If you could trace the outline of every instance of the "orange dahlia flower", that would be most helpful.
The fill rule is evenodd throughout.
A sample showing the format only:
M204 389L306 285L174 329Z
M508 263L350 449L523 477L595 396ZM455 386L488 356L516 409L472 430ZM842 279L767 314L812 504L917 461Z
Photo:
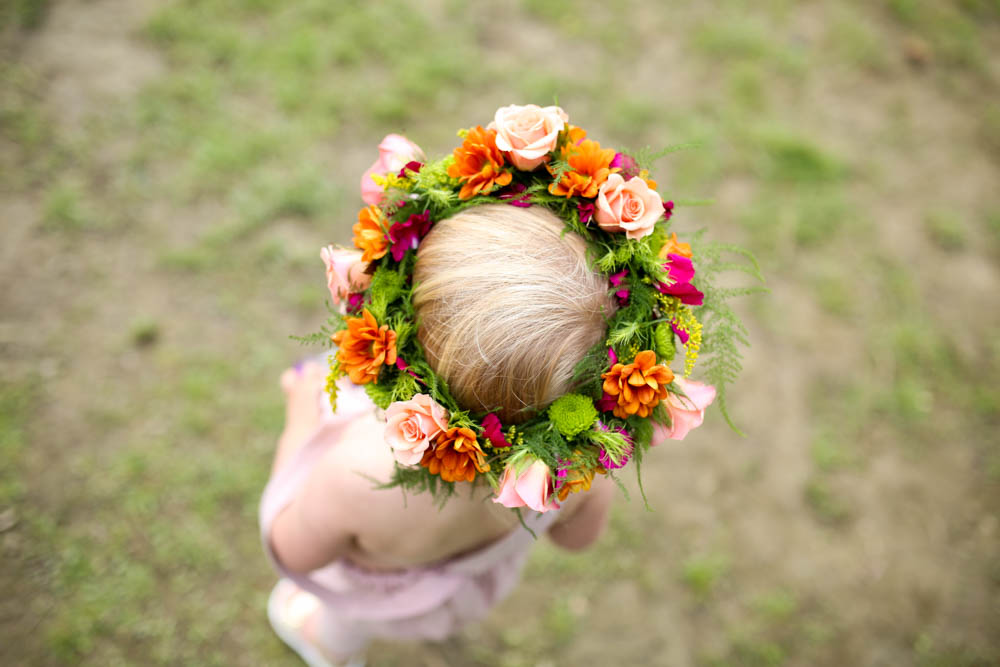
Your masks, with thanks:
M388 325L379 326L373 315L365 308L361 317L346 317L348 328L337 332L331 337L334 343L338 345L337 359L354 384L364 384L377 381L381 366L395 364L397 355L395 331L389 330Z
M360 210L358 216L358 222L353 225L353 237L354 245L363 251L362 261L367 262L375 260L384 256L389 248L384 227L384 219L381 211L377 206L371 205Z
M593 198L597 196L600 187L612 171L610 165L616 154L613 149L601 149L599 142L584 139L579 145L569 144L562 149L563 158L573 170L563 174L560 180L549 185L549 192L554 195L567 197L578 196ZM555 169L549 166L549 172L555 175Z
M666 398L668 393L667 387L673 380L674 376L672 371L668 366L656 364L655 352L648 350L637 353L634 361L629 364L616 363L609 372L602 374L604 392L617 399L617 404L613 410L614 415L623 419L635 413L644 418L649 416L653 408Z
M589 490L596 473L606 474L606 470L601 466L596 469L584 468L578 468L568 471L566 478L562 481L557 492L558 501L563 501L571 493Z
M495 186L506 186L512 181L511 171L504 169L504 156L496 145L496 130L486 130L481 125L469 130L462 145L454 150L454 162L448 167L448 175L464 182L458 197L463 200L468 199L478 194L488 195Z
M489 468L485 461L485 454L477 441L475 432L468 428L454 427L440 433L436 438L433 447L426 450L419 464L427 468L431 474L439 474L444 481L473 481L478 473L488 472Z
M659 251L658 256L661 259L666 260L670 254L676 254L688 258L692 258L692 250L690 244L683 242L678 242L676 232L674 232Z
M586 131L578 126L568 125L567 127L566 142L569 144L577 144L586 138Z

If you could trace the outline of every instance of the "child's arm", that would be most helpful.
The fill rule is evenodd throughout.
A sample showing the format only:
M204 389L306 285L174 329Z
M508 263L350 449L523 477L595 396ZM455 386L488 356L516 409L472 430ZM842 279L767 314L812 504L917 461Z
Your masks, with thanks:
M343 556L349 547L354 533L350 526L351 514L347 509L348 504L340 493L340 485L330 483L329 473L324 474L323 468L328 464L324 462L318 466L301 491L275 518L271 526L270 539L273 551L279 562L291 572L304 573L317 569Z
M613 481L602 476L593 482L590 490L582 494L579 501L569 515L560 517L549 530L549 536L556 545L569 550L581 550L587 548L597 540L603 532L607 524L609 509L615 488Z

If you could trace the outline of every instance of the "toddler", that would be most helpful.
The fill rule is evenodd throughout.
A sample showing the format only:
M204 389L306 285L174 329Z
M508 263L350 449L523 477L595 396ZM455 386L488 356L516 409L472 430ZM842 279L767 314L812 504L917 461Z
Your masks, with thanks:
M394 473L394 456L384 437L386 421L362 388L341 377L335 414L324 391L327 355L321 359L285 371L280 381L287 396L287 418L261 507L261 529L266 550L282 578L271 595L268 612L276 632L311 665L360 664L370 639L441 639L483 616L513 588L536 535L567 549L584 549L598 538L606 524L613 483L599 474L589 492L569 496L554 511L523 513L524 526L513 511L493 502L494 491L481 475L441 505L430 496L380 488ZM607 318L615 309L607 278L588 266L586 243L545 207L497 204L471 207L437 223L420 242L414 272L413 302L419 327L416 333L431 366L446 382L461 407L475 414L493 410L503 424L519 424L570 390L574 365L606 334Z

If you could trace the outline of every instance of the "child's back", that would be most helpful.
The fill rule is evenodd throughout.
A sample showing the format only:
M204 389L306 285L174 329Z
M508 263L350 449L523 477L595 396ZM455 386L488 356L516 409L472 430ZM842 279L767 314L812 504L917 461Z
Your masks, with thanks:
M513 586L529 546L535 539L512 511L492 502L494 491L487 483L459 484L457 493L439 506L430 494L404 494L398 489L377 488L391 479L396 459L385 441L386 421L361 388L342 381L337 414L322 414L318 401L324 369L316 364L286 379L290 414L262 511L264 535L280 570L327 603L325 635L328 649L345 656L361 645L343 636L442 636L485 612ZM543 209L520 209L503 205L477 207L437 224L421 244L414 276L414 304L420 326L418 334L431 365L448 383L457 400L473 412L495 411L504 423L517 423L568 391L573 365L602 337L611 305L606 279L588 269L582 238L564 235L562 221ZM611 484L601 479L590 493L567 498L558 511L524 514L528 527L568 548L581 548L594 541L605 523ZM403 587L401 595L382 605L365 592L365 603L350 611L351 623L330 620L354 601L332 589L346 578L349 590ZM456 589L442 598L440 588L451 586ZM435 601L426 610L416 598ZM359 625L359 615L376 614Z

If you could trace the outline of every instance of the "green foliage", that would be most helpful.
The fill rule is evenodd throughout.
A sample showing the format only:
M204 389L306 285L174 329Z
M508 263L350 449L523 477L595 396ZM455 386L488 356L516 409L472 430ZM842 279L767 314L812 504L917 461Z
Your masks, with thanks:
M415 394L419 393L420 388L416 379L406 372L399 372L395 379L392 391L392 402L408 400L412 399Z
M406 291L406 276L390 267L382 267L373 275L370 289L371 301L367 307L378 323L383 324L386 320L388 306L404 295Z
M644 168L650 169L655 162L664 157L680 151L689 150L703 147L705 143L698 141L692 141L681 143L673 144L660 149L654 149L650 146L645 146L633 155L636 162Z
M371 382L364 385L365 392L375 405L381 409L387 409L395 399L394 397L396 385L388 382L383 378L380 377L380 382Z
M719 408L730 427L739 433L728 412L726 387L735 380L742 369L742 353L739 346L748 346L747 331L727 302L732 297L764 293L766 289L759 286L744 288L716 288L713 280L721 273L728 271L741 272L763 282L759 267L752 254L736 246L716 243L701 243L702 234L697 234L692 243L697 268L696 285L704 292L704 301L700 311L703 328L703 342L699 357L702 371L707 381L716 387ZM744 258L745 262L733 263L724 258L729 254L735 254Z
M597 411L590 397L571 393L557 399L548 407L548 415L553 425L567 438L572 438L589 429L594 422L598 415Z
M659 359L669 362L673 359L676 353L676 349L674 343L674 335L669 323L661 322L654 330L654 348Z
M597 447L604 450L615 463L620 463L622 459L630 453L632 448L625 436L616 430L608 429L598 427L590 430L587 434L588 440Z
M575 366L571 380L571 387L574 392L586 395L597 401L602 395L601 385L604 383L600 376L609 368L610 361L607 351L607 347L604 341L600 341L597 345L591 348Z

